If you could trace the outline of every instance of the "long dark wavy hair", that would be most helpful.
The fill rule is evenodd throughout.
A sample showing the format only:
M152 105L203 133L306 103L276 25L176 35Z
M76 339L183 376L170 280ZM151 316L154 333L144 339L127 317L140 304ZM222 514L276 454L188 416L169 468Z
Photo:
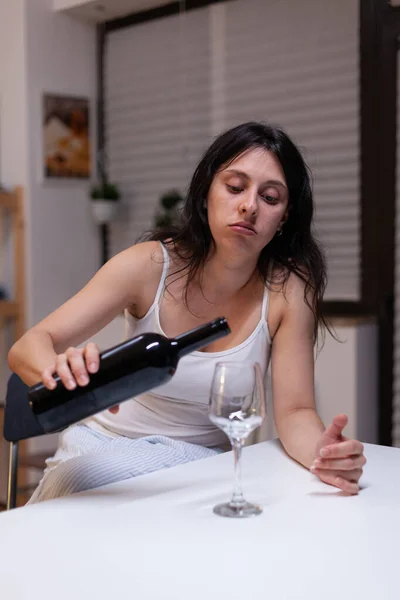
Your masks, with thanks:
M323 253L312 231L312 225L314 206L310 171L299 150L282 128L261 122L247 122L228 130L218 137L205 152L198 165L191 180L179 225L168 230L154 230L141 239L158 240L172 246L174 250L185 262L184 272L188 274L185 289L185 300L186 304L189 285L204 265L213 243L205 206L211 184L216 173L244 152L254 148L261 148L274 153L280 163L284 173L289 193L288 218L283 226L281 235L276 235L262 250L259 257L257 267L265 285L270 285L267 279L270 263L281 266L281 281L284 288L290 273L294 273L305 283L304 300L314 314L314 341L318 339L319 325L324 325L330 330L322 314L321 306L326 284L326 267Z

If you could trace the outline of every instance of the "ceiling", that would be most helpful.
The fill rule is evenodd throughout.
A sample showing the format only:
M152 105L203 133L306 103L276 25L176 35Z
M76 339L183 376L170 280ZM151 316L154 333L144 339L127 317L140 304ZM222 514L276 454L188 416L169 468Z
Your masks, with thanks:
M122 17L131 13L144 11L171 3L172 0L88 0L84 1L80 0L53 0L53 6L55 11L63 12L80 19L97 23Z
M86 21L97 22L97 23L121 17L131 13L140 12L148 10L171 3L174 0L53 0L54 10L65 12L73 16ZM387 0L394 6L400 6L400 0Z

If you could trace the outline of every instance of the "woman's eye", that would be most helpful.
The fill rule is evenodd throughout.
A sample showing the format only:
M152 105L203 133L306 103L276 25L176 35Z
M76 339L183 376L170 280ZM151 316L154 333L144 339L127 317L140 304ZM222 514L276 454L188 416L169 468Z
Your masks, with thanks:
M227 187L232 193L237 194L242 192L243 190L243 189L238 187L227 184Z
M268 203L273 204L277 204L279 200L277 197L275 197L268 195L264 195L263 197Z

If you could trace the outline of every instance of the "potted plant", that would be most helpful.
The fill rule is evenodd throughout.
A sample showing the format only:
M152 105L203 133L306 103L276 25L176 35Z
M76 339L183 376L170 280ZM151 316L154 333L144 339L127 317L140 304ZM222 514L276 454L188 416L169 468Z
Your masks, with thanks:
M155 227L158 229L168 229L174 226L178 221L180 217L180 209L183 203L183 198L179 191L172 189L163 194L160 199L159 202L161 209L155 214Z
M116 184L108 183L101 183L103 184L93 186L90 193L92 210L95 221L99 224L104 224L110 222L115 216L120 196L120 192Z

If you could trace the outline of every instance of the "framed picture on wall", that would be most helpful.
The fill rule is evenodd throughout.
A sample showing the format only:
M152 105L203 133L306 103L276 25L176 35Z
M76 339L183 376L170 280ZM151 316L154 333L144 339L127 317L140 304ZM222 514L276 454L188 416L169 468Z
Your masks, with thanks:
M45 180L89 179L91 175L91 137L89 117L89 99L63 95L43 93L43 174Z

